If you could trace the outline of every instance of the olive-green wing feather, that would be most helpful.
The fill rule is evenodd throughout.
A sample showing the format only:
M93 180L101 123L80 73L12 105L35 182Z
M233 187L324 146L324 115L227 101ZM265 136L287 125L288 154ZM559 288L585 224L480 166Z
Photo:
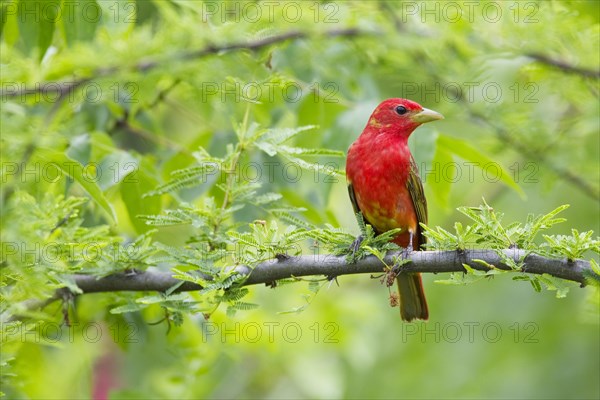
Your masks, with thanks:
M414 160L411 155L410 166L410 170L406 185L411 197L417 218L417 222L427 224L428 218L427 209L427 205L422 182L419 176L418 168ZM422 245L426 243L426 237L423 235L423 231L419 224L417 228L417 242L416 249L420 249Z

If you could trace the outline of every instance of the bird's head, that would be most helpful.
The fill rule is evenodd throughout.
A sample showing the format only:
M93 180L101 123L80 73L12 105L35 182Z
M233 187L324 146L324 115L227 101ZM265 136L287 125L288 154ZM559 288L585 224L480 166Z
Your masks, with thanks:
M397 134L407 137L419 126L424 123L442 119L444 118L441 114L432 110L423 107L419 104L411 100L399 98L392 98L384 101L375 109L370 118L365 131L372 131Z

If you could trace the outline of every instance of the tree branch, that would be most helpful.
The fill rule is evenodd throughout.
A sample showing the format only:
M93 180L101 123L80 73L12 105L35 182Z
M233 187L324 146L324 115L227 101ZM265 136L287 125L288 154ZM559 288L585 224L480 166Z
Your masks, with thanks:
M349 265L344 256L324 255L305 255L279 260L271 260L259 264L253 270L246 266L235 267L236 272L248 277L242 285L268 284L278 280L288 278L321 275L333 278L342 275L383 272L384 266L376 257L371 256ZM464 272L463 263L467 264L477 270L486 271L490 269L476 260L482 260L500 270L511 270L493 250L468 250L463 252L453 251L414 251L409 257L411 262L400 267L402 272L444 273L453 272ZM151 270L134 274L119 273L100 278L81 274L73 275L74 283L85 293L128 291L165 291L182 281L172 277L171 273ZM546 274L563 279L578 282L585 286L585 274L594 274L588 261L582 260L570 261L543 257L538 255L531 254L524 258L524 267L515 273ZM505 255L517 262L526 254L524 250L503 250ZM199 290L202 286L189 282L184 282L175 292ZM393 265L393 258L401 253L389 253L384 260L389 265Z
M319 35L298 31L292 31L264 38L259 40L234 43L219 46L209 45L201 49L184 52L164 58L143 60L133 66L133 70L140 72L146 72L164 64L172 63L174 61L187 61L197 59L227 51L248 50L254 51L270 45L291 40L305 39L323 37L349 37L378 34L377 32L361 30L356 28L328 30ZM90 77L84 78L74 78L69 80L45 82L37 84L32 88L10 89L0 91L0 98L7 98L41 93L46 94L53 94L58 93L62 98L94 78ZM95 78L102 78L132 67L118 66L112 66L97 69L91 74Z
M574 66L563 61L553 59L545 55L537 53L528 53L527 56L543 64L551 66L564 72L578 75L590 78L600 78L600 70L592 70Z
M236 272L247 277L241 285L271 284L278 280L289 278L311 276L325 276L331 279L344 275L384 272L384 266L380 260L373 256L367 257L355 263L347 264L345 256L324 255L304 256L270 260L259 264L253 269L246 266L234 267ZM81 274L69 275L83 294L90 293L129 291L151 291L164 292L179 284L173 292L195 291L204 288L198 284L173 278L171 273L152 269L135 273L117 273L100 278L91 275ZM411 262L401 266L401 273L419 272L424 273L433 273L466 272L462 264L466 264L474 269L484 271L490 270L482 261L498 269L510 271L511 267L505 264L500 256L493 250L467 250L462 252L456 251L415 251L408 256ZM600 277L592 269L589 262L584 260L569 261L564 259L553 259L533 254L526 255L525 250L509 249L502 252L517 263L524 257L524 264L521 270L514 273L539 274L547 274L555 277L580 283L583 288L586 284L586 277ZM42 308L60 299L67 299L75 295L69 288L65 287L57 290L51 298L43 300L32 300L22 303L19 308L23 310L33 310ZM385 259L386 265L393 265L394 257L401 256L401 252L393 252L386 255ZM21 312L17 311L9 320L19 319Z
M515 137L502 126L495 123L489 118L479 112L475 111L470 103L464 95L462 91L457 90L453 87L449 87L449 91L454 98L457 98L466 109L471 119L481 124L486 125L494 130L495 135L502 141L516 151L529 159L535 160L543 164L555 174L566 182L575 186L585 194L595 200L600 200L600 189L593 184L587 181L578 173L566 167L563 167L549 159L548 152L524 143L519 142ZM563 70L573 71L576 67L569 66L540 55L532 54L525 54L541 62L544 60L549 64L557 67L561 65ZM445 85L449 84L439 75L438 71L428 68L428 73L437 81ZM426 58L424 53L420 51L413 56L417 61L421 61L425 65L429 65L424 62ZM460 54L457 50L456 54Z
M483 115L471 109L471 107L467 106L471 118L494 129L498 138L518 152L528 158L541 162L554 173L567 182L577 187L585 194L593 199L600 200L600 189L584 179L581 174L559 165L548 159L548 152L542 152L534 150L529 146L516 140L505 128L490 121Z

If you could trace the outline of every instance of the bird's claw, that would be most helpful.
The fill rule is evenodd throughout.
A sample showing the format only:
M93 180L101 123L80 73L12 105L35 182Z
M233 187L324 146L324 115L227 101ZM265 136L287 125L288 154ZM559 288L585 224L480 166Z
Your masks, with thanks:
M350 247L349 249L351 252L350 256L353 263L356 261L356 255L360 247L360 246L364 239L364 235L359 235L353 242Z
M411 253L414 251L412 244L410 244L402 250L401 255L402 260L406 260L406 259L410 258Z

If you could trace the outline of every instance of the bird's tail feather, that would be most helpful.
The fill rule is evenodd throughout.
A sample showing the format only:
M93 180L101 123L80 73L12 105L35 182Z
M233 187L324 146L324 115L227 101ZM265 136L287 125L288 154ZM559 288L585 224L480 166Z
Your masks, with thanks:
M420 273L411 273L409 274L402 274L398 275L397 280L400 302L400 312L403 320L409 322L415 319L428 320L428 308L423 287Z

